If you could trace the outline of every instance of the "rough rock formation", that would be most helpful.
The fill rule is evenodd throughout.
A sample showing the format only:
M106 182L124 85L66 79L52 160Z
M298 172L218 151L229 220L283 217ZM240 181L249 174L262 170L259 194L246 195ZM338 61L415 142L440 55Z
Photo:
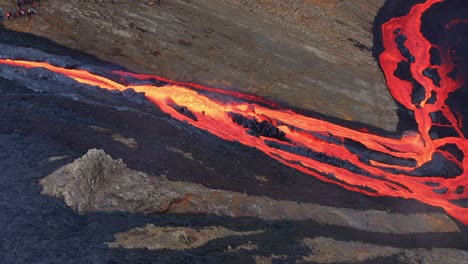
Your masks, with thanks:
M395 261L399 263L417 264L418 263L433 263L456 264L462 259L468 259L468 252L460 250L441 248L423 249L425 248L415 249L408 249L368 244L355 241L338 241L332 238L320 237L314 238L307 238L303 240L304 245L311 249L311 255L304 258L304 262L325 263L331 263L358 262L369 261L381 257L395 256Z
M436 213L428 214L414 214L408 215L372 210L363 211L343 208L337 208L306 203L298 203L290 201L279 201L264 197L257 197L235 192L210 189L198 184L186 182L170 181L163 176L155 177L130 169L120 160L114 160L102 150L92 149L82 157L52 173L40 181L43 188L42 193L63 199L67 205L81 213L100 211L110 212L117 211L136 213L202 213L233 217L247 216L270 220L300 220L311 219L319 223L351 227L356 229L387 233L453 232L459 231L457 225L445 215Z
M245 236L262 233L262 230L240 232L219 226L213 226L198 230L186 227L157 227L154 225L150 224L141 228L137 228L121 233L115 235L116 240L108 244L111 247L122 247L130 249L139 248L152 250L165 249L180 250L200 247L213 240L223 238L229 236Z

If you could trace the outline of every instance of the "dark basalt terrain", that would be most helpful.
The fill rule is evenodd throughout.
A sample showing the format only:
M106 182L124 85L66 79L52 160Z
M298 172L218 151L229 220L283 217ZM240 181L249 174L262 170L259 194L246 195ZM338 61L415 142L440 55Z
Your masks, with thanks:
M111 92L79 84L69 79L42 69L23 69L0 65L0 254L0 263L463 263L468 259L468 229L440 209L412 200L370 197L326 183L281 164L257 150L232 142L227 142L185 123L176 121L152 105L143 96L130 92ZM372 130L393 132L397 124L396 106L389 94L382 75L371 55L373 18L384 1L291 1L290 5L281 1L163 1L162 7L145 5L143 1L66 1L48 0L38 7L39 14L31 20L6 21L0 28L0 56L51 61L66 67L80 66L95 71L125 69L156 74L178 80L194 81L258 94L313 114L355 126L365 123ZM11 1L0 1L0 5L11 5Z

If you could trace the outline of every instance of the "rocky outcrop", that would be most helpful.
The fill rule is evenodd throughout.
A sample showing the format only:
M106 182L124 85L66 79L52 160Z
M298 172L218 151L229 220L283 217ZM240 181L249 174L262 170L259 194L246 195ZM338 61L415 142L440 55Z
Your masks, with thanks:
M116 241L107 244L112 248L121 247L129 249L139 248L152 250L165 249L180 250L200 247L213 240L224 238L230 236L238 236L236 237L258 234L264 232L260 230L256 231L248 231L242 232L236 231L220 226L213 226L204 228L199 230L187 227L158 227L152 224L149 224L141 228L136 228L125 232L119 233L115 235Z
M369 261L378 258L394 256L395 262L400 263L414 264L419 263L435 263L456 264L461 262L459 261L468 259L468 252L460 250L443 248L438 248L426 249L422 248L418 249L408 249L368 244L355 241L338 241L332 238L320 237L314 238L307 238L303 240L303 244L311 250L311 254L303 259L307 263L311 262L318 263L350 263Z
M81 213L96 211L103 211L108 212L121 211L135 213L188 213L197 214L201 213L233 217L255 217L268 220L306 220L310 219L323 224L351 227L355 229L386 233L456 232L460 230L450 218L443 214L434 213L428 214L414 214L406 215L384 211L368 210L364 211L352 209L331 207L307 203L298 203L291 201L279 201L264 197L251 196L240 193L207 188L201 185L187 182L170 181L163 176L154 177L141 172L130 169L120 160L114 160L103 151L93 149L82 157L52 173L40 181L43 187L42 193L63 199L67 205Z
M111 178L126 168L125 164L120 160L113 160L110 156L106 155L104 151L93 149L84 156L73 163L58 170L54 173L54 177L48 177L41 180L41 183L44 188L42 192L55 196L64 200L68 206L80 212L86 211L93 207L99 201L96 201L96 194L103 189L106 184L110 182Z

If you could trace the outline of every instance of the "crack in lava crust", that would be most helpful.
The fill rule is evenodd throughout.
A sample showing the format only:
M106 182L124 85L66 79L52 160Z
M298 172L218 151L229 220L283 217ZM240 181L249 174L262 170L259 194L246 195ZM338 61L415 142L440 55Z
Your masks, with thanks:
M388 196L415 199L431 205L441 207L464 224L468 224L468 209L454 202L468 198L468 192L463 191L468 187L467 161L468 143L460 129L462 125L460 120L445 103L450 93L460 88L464 83L461 77L455 78L448 77L456 66L447 52L441 52L442 64L434 66L430 64L430 48L437 48L444 51L442 47L436 47L426 40L420 30L422 14L433 5L444 0L431 0L414 5L408 15L392 19L382 26L385 51L379 57L392 96L414 114L418 127L418 131L407 133L398 138L386 137L345 127L318 119L298 114L258 96L208 87L193 83L177 82L156 76L117 71L112 73L125 79L137 79L139 84L120 83L84 70L63 68L42 62L1 59L0 64L28 68L44 68L56 73L65 75L81 83L106 89L122 91L131 88L138 92L143 92L148 100L173 117L229 141L237 141L247 146L257 148L272 158L286 165L325 181L339 185L349 190L373 196ZM420 175L416 177L411 173L433 161L436 152L460 168L460 173L451 178ZM448 121L450 127L456 131L457 136L434 139L430 137L430 129L435 125L430 115L439 110ZM412 77L425 88L425 97L416 104L412 98L413 87L410 81L398 78L394 73L402 62L409 63ZM353 151L347 143L348 139L360 143L376 156L364 158L359 152ZM424 72L429 66L438 71L440 80L437 86ZM396 164L378 158L379 153L400 160L413 161ZM463 155L456 155L446 149L447 145L456 146ZM229 97L234 100L219 99L217 93ZM155 80L165 85L150 84ZM430 101L435 92L437 101ZM467 23L464 19L452 23Z

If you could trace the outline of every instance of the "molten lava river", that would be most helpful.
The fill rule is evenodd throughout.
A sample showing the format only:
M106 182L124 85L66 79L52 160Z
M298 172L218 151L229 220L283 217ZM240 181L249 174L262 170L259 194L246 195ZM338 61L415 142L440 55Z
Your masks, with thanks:
M81 83L111 90L123 91L130 88L145 94L146 98L159 108L173 117L228 141L236 141L259 150L281 163L327 182L339 185L349 190L372 196L389 196L413 199L445 209L447 213L468 225L468 210L461 202L468 198L468 174L465 170L468 166L468 142L462 132L461 117L447 106L446 101L450 94L464 85L462 77L451 74L457 66L447 49L432 44L421 34L421 17L431 6L444 0L430 0L413 6L407 15L391 19L382 25L383 51L380 55L380 64L384 72L391 94L400 104L413 113L418 131L406 132L401 136L390 137L369 133L365 129L355 130L319 119L306 116L284 108L268 100L253 95L204 86L193 83L177 82L151 75L134 74L129 72L115 71L110 74L121 78L107 78L84 70L58 67L48 63L8 59L1 59L0 63L14 67L35 68L44 68L52 72L65 75ZM407 64L413 80L421 84L425 91L425 97L417 103L412 100L413 82L394 74L402 64ZM424 175L422 168L434 162L435 157L456 168L454 175L445 175L442 171ZM437 138L432 137L430 131L435 126L451 127L456 135ZM433 66L430 61L430 49L439 49L441 63ZM446 122L442 124L434 122L430 115L437 112L445 117ZM452 26L467 22L459 19L446 26L447 30Z

